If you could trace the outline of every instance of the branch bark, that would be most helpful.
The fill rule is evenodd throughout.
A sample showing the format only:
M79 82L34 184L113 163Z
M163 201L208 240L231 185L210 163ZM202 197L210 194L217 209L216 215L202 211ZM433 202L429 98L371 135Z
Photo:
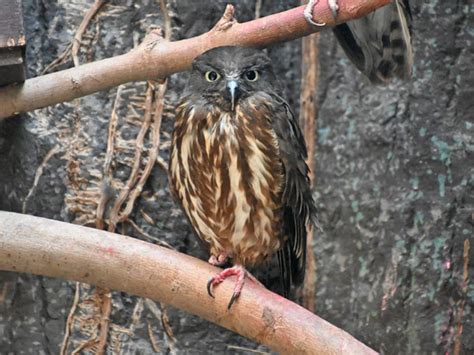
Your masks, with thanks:
M160 301L197 315L265 345L280 353L311 354L341 354L349 351L353 354L377 354L375 352L346 333L303 308L279 296L252 282L246 283L244 290L231 311L227 311L227 303L233 291L233 282L225 282L217 287L215 299L208 297L205 284L219 270L198 259L161 247L132 238L94 229L32 216L0 211L0 270L30 273L78 281L117 290Z
M70 100L132 81L164 78L174 73L188 69L193 59L206 50L222 45L237 45L259 47L295 39L334 25L363 16L379 7L388 4L391 0L338 0L339 8L338 17L334 19L326 1L320 1L314 6L313 13L318 22L326 23L325 27L311 26L305 19L303 13L305 5L287 11L240 24L233 18L234 8L229 4L222 18L209 32L193 38L172 42L156 37L156 33L152 33L152 40L147 39L137 48L123 55L98 61L62 71L26 80L23 84L0 88L0 119L24 112Z
M302 42L302 63L301 68L302 72L301 81L300 104L300 125L303 129L305 141L307 146L308 156L306 161L310 171L311 186L315 186L315 147L316 141L315 137L316 123L318 115L317 98L317 93L319 81L319 63L318 52L319 34L313 34L304 38ZM307 254L305 278L302 294L304 307L313 312L315 311L316 297L316 264L313 245L314 241L314 232L313 228L308 228L307 235Z

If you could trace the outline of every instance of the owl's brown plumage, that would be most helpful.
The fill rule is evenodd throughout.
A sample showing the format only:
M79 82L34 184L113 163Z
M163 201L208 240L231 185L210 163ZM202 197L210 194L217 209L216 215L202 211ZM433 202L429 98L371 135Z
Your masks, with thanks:
M305 163L306 151L302 134L288 105L279 95L277 83L268 57L260 51L241 47L221 47L209 51L195 59L188 86L177 109L175 127L173 134L170 161L170 183L172 192L181 204L197 235L209 247L211 264L221 265L230 258L236 267L223 272L211 281L209 287L217 284L232 273L239 276L235 295L230 305L240 292L246 271L242 268L260 264L274 254L278 253L282 280L286 291L294 284L301 282L304 277L306 250L306 225L315 211L308 180L308 169Z
M374 83L386 83L395 77L407 79L411 76L413 64L413 50L411 40L411 27L412 17L408 0L396 0L391 3L378 9L362 18L335 26L333 30L341 46L349 58L356 66L362 72Z

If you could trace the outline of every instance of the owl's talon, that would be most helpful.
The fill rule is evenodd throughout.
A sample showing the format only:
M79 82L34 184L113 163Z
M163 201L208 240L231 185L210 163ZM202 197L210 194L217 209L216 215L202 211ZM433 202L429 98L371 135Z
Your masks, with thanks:
M208 281L207 286L207 291L209 296L213 298L215 298L215 297L212 292L212 289L214 278L212 278Z
M229 311L231 307L239 296L240 296L240 292L234 292L227 307L227 308Z
M237 280L234 289L233 294L228 305L227 309L230 309L240 295L242 289L245 282L245 277L248 276L254 279L246 270L243 266L237 265L230 268L225 269L215 276L208 281L207 286L208 293L211 297L215 298L212 292L212 287L217 285L224 281L227 278L231 276L237 276Z
M314 21L313 18L313 9L315 5L320 1L318 0L309 0L304 10L303 14L307 22L315 26L321 27L326 25L326 23L319 23ZM334 1L336 0L332 0L330 1Z

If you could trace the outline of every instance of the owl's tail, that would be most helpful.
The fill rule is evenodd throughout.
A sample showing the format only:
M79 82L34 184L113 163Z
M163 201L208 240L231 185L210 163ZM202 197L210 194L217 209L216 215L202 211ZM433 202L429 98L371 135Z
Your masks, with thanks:
M361 71L374 83L386 83L394 77L405 79L411 77L413 62L413 51L411 43L411 15L408 0L395 0L393 3L377 10L363 18L339 25L334 28L335 35L348 57L356 66Z

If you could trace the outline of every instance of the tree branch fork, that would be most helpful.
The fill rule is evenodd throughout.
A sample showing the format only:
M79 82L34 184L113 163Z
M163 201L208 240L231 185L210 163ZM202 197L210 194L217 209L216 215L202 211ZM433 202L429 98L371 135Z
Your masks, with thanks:
M305 5L245 23L238 23L234 17L234 9L232 5L227 6L223 16L211 30L199 36L178 41L168 41L160 37L158 31L151 31L140 46L123 55L105 59L57 72L26 80L23 84L12 85L0 89L0 119L73 99L111 88L126 82L164 78L172 74L188 69L196 56L211 48L227 45L237 45L255 47L261 47L302 37L340 23L363 16L376 9L389 3L391 0L338 0L338 16L334 18L326 1L317 1L313 9L313 13L318 22L327 25L322 27L309 24L304 15Z
M121 291L163 302L199 316L267 346L280 353L307 354L342 354L348 351L352 354L377 354L348 334L294 303L269 291L262 286L249 281L238 300L231 310L227 310L227 303L233 292L233 282L224 282L215 289L215 300L207 295L206 286L208 279L217 273L218 269L196 258L162 247L125 236L72 224L32 216L0 211L0 270L31 273L51 277L73 280Z

